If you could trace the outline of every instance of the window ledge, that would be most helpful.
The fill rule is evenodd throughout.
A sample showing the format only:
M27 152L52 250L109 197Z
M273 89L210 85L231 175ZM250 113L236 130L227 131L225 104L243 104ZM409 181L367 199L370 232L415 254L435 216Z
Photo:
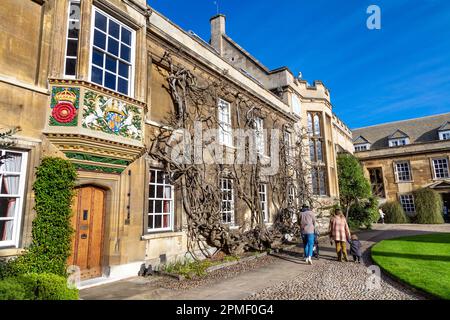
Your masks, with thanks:
M157 239L168 238L177 237L185 235L184 231L178 232L167 231L165 232L163 231L158 233L158 232L146 234L142 236L141 235L141 240L150 240Z
M3 247L5 248L0 247L0 257L5 257L16 256L22 254L24 251L24 249L20 249L8 247Z

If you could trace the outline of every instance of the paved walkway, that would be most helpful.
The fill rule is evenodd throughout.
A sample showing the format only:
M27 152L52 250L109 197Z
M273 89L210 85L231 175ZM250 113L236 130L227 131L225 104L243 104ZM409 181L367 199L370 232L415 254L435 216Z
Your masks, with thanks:
M429 226L415 225L375 225L373 230L359 233L365 251L363 264L347 263L339 263L335 261L335 252L326 238L321 243L321 260L313 260L313 266L306 265L301 256L301 250L297 248L276 255L273 262L253 270L241 273L231 278L223 279L194 288L179 290L157 286L159 278L133 278L110 284L83 290L79 293L82 299L113 299L156 300L161 299L190 300L279 299L424 299L421 295L391 280L383 275L381 281L379 289L368 290L366 284L368 278L367 267L371 264L367 249L375 243L384 239L435 232L450 232L450 225Z

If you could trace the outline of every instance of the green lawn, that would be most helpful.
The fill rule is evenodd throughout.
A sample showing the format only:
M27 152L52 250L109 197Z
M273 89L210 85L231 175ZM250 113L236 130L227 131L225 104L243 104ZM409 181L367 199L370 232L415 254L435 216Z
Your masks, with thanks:
M450 299L450 233L438 233L434 234L398 238L396 239L382 241L372 248L372 260L388 273L411 286L420 289L433 295L445 299Z

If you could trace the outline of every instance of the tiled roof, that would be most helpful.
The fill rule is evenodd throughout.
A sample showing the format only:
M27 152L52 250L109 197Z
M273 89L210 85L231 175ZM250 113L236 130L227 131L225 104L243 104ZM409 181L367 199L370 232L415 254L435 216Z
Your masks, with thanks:
M445 127L450 128L450 113L449 113L413 119L382 124L353 130L353 136L357 137L361 136L371 142L371 150L375 149L386 148L389 146L388 142L390 137L398 131L402 132L408 136L411 144L416 143L424 143L439 140L438 131Z

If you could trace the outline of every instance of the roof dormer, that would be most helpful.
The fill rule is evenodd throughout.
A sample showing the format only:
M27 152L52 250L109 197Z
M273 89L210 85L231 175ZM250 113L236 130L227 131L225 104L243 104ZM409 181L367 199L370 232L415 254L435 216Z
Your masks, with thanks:
M398 128L395 132L388 137L389 145L389 147L395 147L402 146L410 144L410 139L408 135L404 132L399 129Z
M355 152L359 152L366 151L370 150L371 143L365 138L362 136L358 136L353 142L355 148Z
M448 121L441 125L441 126L438 130L439 141L440 140L450 140L450 121Z

